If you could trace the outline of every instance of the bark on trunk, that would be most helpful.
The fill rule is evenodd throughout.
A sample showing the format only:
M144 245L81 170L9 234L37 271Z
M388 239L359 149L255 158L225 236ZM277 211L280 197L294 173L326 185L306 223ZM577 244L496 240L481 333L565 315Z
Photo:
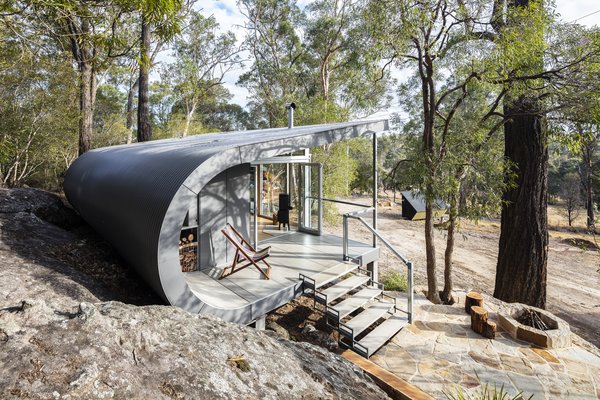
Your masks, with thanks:
M444 270L444 288L442 293L441 300L446 304L453 304L454 300L451 293L453 289L452 273L453 253L455 241L455 234L458 211L458 201L460 193L460 187L455 193L453 198L451 199L449 207L449 215L446 245L444 263L445 261Z
M428 290L427 298L433 303L438 304L441 302L437 288L436 266L435 249L433 218L433 209L431 205L426 206L425 231L426 255Z
M93 98L95 94L94 85L95 75L93 71L93 68L88 61L82 61L80 64L80 109L79 132L79 146L78 151L80 156L91 149L91 145L93 130L93 117L94 103Z
M329 55L322 61L321 66L321 72L320 70L321 80L322 90L324 99L327 100L329 99L330 74L329 67L328 62L329 64Z
M138 142L150 141L151 137L151 130L149 104L149 81L150 59L150 27L145 18L142 18L141 37L141 57L139 79L138 106L137 121L138 128L137 137Z
M126 127L128 131L128 135L127 142L128 144L132 142L133 138L133 122L134 114L133 103L136 90L138 90L139 82L139 75L133 84L129 87L126 109Z
M508 119L504 126L505 138L505 157L514 164L516 176L515 186L504 193L501 220L501 230L494 296L506 302L519 302L542 308L546 305L546 286L548 243L547 218L547 174L548 160L547 137L543 118L538 112L539 108L536 100L524 97L504 107L504 112Z
M591 233L595 227L595 221L593 197L592 182L592 162L594 146L596 142L593 138L585 142L583 150L583 159L585 168L584 177L584 181L586 201L587 223L587 228Z
M193 101L191 106L187 113L186 114L186 119L183 133L182 135L183 137L187 136L189 132L189 128L195 112L196 107L196 103L197 102Z
M91 145L93 133L93 117L97 86L93 55L96 52L83 39L90 33L91 29L90 23L86 19L82 19L79 25L76 18L72 16L68 29L70 36L70 45L74 60L77 62L79 73L79 137L78 154L81 155L91 149Z
M436 172L434 162L435 155L434 142L435 100L435 87L433 79L433 70L431 56L426 52L424 56L424 60L420 66L420 73L422 85L422 91L423 113L424 120L423 129L423 151L426 161L428 180L425 186L425 201L426 205L425 230L426 258L427 269L428 291L427 298L436 305L441 302L437 288L436 265L436 254L435 249L433 220L434 216L433 209L433 184Z

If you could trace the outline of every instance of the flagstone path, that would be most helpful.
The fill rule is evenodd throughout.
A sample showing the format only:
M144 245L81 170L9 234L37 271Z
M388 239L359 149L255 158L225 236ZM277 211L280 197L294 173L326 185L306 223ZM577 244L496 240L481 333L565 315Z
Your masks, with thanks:
M464 300L453 306L433 305L421 296L416 296L415 306L416 322L403 330L389 343L370 359L375 363L437 398L444 399L449 395L456 395L459 390L466 395L475 395L482 392L487 384L490 389L503 387L510 394L523 393L526 400L532 394L534 399L600 399L600 358L577 344L567 348L547 350L534 347L528 343L513 339L498 326L499 332L494 340L487 339L470 330L470 317L464 312ZM496 306L486 301L485 306L490 312L490 318L495 319Z

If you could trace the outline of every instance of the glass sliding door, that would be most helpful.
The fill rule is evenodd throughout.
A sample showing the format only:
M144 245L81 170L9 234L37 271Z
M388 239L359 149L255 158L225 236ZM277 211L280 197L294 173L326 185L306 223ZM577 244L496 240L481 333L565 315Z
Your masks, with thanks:
M287 175L286 164L262 164L260 168L261 177L260 182L260 200L259 215L269 218L273 218L273 215L277 213L279 206L278 200L279 198L279 194L286 193L287 179Z
M318 235L322 235L322 165L318 163L304 163L295 165L297 173L296 175L298 187L298 208L299 214L298 225L298 230L304 232Z

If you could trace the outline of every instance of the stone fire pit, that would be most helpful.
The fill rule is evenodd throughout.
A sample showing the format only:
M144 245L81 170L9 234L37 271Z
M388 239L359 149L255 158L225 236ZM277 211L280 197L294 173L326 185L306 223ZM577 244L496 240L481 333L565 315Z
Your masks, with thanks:
M563 320L544 310L519 303L513 303L507 308L498 312L498 321L501 327L505 330L515 339L526 341L544 348L559 348L570 347L572 343L571 338L570 326ZM524 314L531 311L536 312L538 316L549 329L545 330L537 329L519 322L522 318Z

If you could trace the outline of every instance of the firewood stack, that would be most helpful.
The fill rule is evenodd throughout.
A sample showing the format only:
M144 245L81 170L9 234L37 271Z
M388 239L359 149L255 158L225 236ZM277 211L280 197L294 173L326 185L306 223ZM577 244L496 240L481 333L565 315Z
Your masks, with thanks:
M197 247L198 245L193 234L188 235L180 238L179 243L179 258L182 272L189 272L197 270Z
M540 316L538 312L530 309L525 309L522 315L517 318L517 321L522 324L544 331L549 330L549 328Z
M494 339L496 331L496 323L488 320L488 312L483 307L483 296L479 293L475 292L471 292L467 294L465 302L465 311L471 315L471 329L475 332L480 334L489 339Z

